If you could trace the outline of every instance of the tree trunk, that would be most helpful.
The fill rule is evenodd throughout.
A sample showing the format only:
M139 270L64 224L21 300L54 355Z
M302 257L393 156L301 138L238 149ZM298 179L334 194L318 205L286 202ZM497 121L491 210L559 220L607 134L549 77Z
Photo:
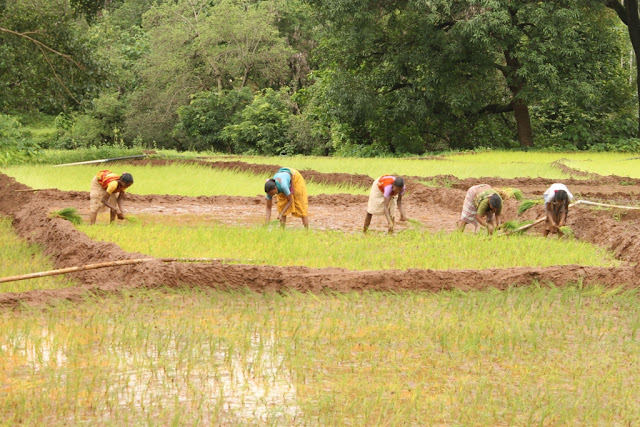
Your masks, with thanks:
M615 11L622 22L627 25L629 35L630 39L636 59L636 64L638 64L638 60L640 53L640 19L637 0L626 0L622 3L618 0L606 0L605 5ZM636 67L636 75L637 79L636 84L636 88L639 101L640 99L640 67ZM638 133L637 135L640 139L640 101L638 107L639 120L638 125Z
M524 83L521 78L516 77L517 71L521 66L519 62L508 50L504 52L507 67L500 69L506 80L506 83L510 90L513 96L511 104L514 110L514 116L516 121L518 140L521 147L533 147L533 136L529 111L526 102L518 98L518 94L524 85Z
M533 147L533 137L528 106L524 101L518 99L515 100L513 105L514 109L514 114L517 126L518 141L519 141L521 147Z
M631 43L637 60L640 50L640 22L638 8L638 0L624 0L624 6L626 10L627 18L627 25ZM640 100L640 85L638 84L640 75L640 68L636 66L636 89ZM640 139L640 102L638 105L639 120L638 125L638 136Z

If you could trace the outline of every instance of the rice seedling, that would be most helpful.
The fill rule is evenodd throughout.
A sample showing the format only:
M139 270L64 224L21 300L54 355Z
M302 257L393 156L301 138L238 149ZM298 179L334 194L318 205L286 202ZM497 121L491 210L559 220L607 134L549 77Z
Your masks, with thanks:
M572 238L576 235L575 234L573 230L570 226L561 226L563 227L559 227L559 231L562 232L565 237Z
M48 270L54 268L52 264L43 253L42 249L37 245L25 243L17 237L13 230L10 219L4 217L0 217L0 277L7 277ZM9 282L0 284L0 292L23 292L36 289L54 289L74 286L74 283L64 278L64 276L56 276L37 279L33 279L14 282Z
M640 420L638 404L640 346L637 291L577 284L561 288L533 284L527 287L473 292L326 293L322 294L225 292L190 289L167 289L124 291L100 298L88 295L82 304L61 303L41 309L27 308L0 312L0 414L4 424L192 424L370 425L383 423L397 425L474 425L575 424L598 425L637 424Z
M65 208L58 211L51 212L49 216L54 217L61 218L69 221L77 225L82 224L82 218L77 212L76 208Z
M566 158L569 159L563 163L569 167L586 172L591 172L606 176L611 175L615 175L633 178L640 178L640 168L638 168L640 160L630 153L598 153L598 156L571 156Z
M529 200L523 200L520 204L518 208L518 215L522 214L528 210L533 207L544 203L544 199L531 200L527 199Z
M534 221L525 221L511 220L505 222L501 225L501 229L504 231L511 233L515 232L516 230L525 225L531 224Z
M359 234L346 234L342 232L292 229L284 232L277 226L263 227L227 227L220 225L207 226L197 225L185 227L159 224L147 224L141 223L121 227L105 225L88 226L84 225L77 227L94 240L115 242L125 250L161 257L224 258L231 254L236 258L259 264L272 263L277 253L278 265L303 265L311 267L340 267L357 270L402 269L413 268L446 269L475 268L506 268L522 265L539 266L578 264L583 265L606 266L619 264L614 257L602 249L584 242L560 240L529 236L514 236L507 238L496 238L468 233L429 233L417 227L393 235L393 245L389 242L390 237L381 233ZM486 254L478 258L477 253Z
M497 190L500 195L503 199L512 199L512 198L519 201L523 200L524 196L521 190L514 188L499 188Z

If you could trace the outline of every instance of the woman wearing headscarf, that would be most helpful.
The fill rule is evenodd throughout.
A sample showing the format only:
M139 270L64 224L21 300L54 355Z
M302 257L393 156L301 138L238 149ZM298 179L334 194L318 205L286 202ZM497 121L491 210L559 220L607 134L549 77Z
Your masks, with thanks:
M363 231L365 234L368 229L373 215L384 215L388 223L388 232L392 233L394 229L396 203L401 215L400 220L402 221L406 220L402 203L402 198L405 192L406 187L403 178L390 175L383 175L375 180L371 187Z
M568 208L569 202L573 199L573 195L564 184L558 183L554 183L543 194L545 204L546 222L546 227L542 234L546 237L549 233L563 235L559 228L565 225L568 212Z
M487 229L490 235L500 224L502 205L502 200L499 194L489 184L479 184L469 188L464 199L463 208L460 220L458 221L457 226L460 231L464 230L466 224L474 225L476 232L479 224Z
M301 218L304 227L308 229L308 197L305 181L300 172L292 168L283 168L279 169L273 177L265 182L264 190L267 196L266 216L265 223L268 224L271 216L272 202L273 197L276 197L278 213L278 219L282 227L285 228L287 215Z
M126 172L120 175L114 173L108 170L101 170L92 180L90 194L90 224L94 224L96 220L98 212L106 207L110 209L110 222L114 221L116 216L120 219L125 219L122 205L123 195L126 189L130 187L133 183L133 179L132 175Z

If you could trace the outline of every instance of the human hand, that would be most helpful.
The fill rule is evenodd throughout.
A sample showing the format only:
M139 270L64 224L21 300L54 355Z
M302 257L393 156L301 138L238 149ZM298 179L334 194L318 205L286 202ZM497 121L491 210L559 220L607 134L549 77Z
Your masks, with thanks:
M394 225L392 224L390 225L389 225L388 229L388 233L391 234L393 233L394 229Z
M491 234L492 234L494 230L494 226L490 224L488 224L487 227L488 233Z
M405 221L408 219L403 215L401 215L400 220L401 221Z
M124 214L120 211L117 211L117 215L118 219L122 220L126 219L125 218Z

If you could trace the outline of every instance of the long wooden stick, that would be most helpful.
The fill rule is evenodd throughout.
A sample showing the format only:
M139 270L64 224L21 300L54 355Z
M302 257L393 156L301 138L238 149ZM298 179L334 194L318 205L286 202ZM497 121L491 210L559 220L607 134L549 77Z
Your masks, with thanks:
M251 260L245 260L222 258L146 258L142 259L136 259L113 261L66 268L59 269L14 276L0 278L0 283L23 280L69 273L109 267L137 264L151 261L172 262L176 261L189 262L200 262L223 261L253 261Z
M54 188L46 188L44 189L29 189L13 190L16 192L35 192L40 191L53 190L57 190Z
M621 205L617 205L607 204L595 202L581 200L575 203L576 204L582 204L599 206L616 208L627 209L631 209L636 210L640 209L640 207L627 206Z
M138 155L120 157L104 159L93 160L89 161L85 161L70 163L54 165L51 167L58 167L78 165L85 164L102 163L112 161L129 159L142 158L148 157L147 153L146 154Z

